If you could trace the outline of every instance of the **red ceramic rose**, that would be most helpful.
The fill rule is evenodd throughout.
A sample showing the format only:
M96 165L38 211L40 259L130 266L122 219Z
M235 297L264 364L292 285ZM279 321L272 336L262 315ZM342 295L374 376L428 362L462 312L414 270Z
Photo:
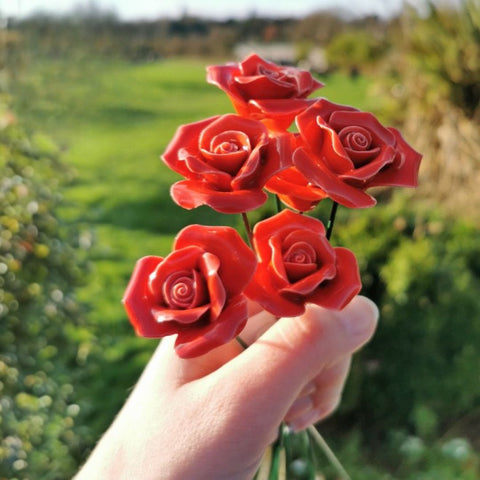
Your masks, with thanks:
M277 316L300 316L305 310L305 303L311 303L333 309L341 309L360 291L361 284L358 266L354 255L349 249L331 246L326 238L323 224L315 218L285 210L280 213L256 224L253 234L254 245L259 262L254 277L245 292L250 299L257 302L266 310Z
M297 211L304 212L311 210L323 199L328 195L321 189L310 182L300 173L296 167L290 167L273 176L267 183L265 187L270 192L276 194L283 203Z
M325 99L321 99L295 118L303 144L294 152L293 163L311 182L326 192L330 198L342 205L352 208L361 208L375 205L376 200L364 191L368 188L378 186L402 186L413 187L417 185L418 170L422 156L405 142L398 130L390 127L384 127L371 113L363 112L351 107L332 103Z
M130 319L138 335L156 338L177 334L175 346L177 354L183 358L195 357L229 341L241 331L247 321L247 305L243 290L253 275L256 264L255 256L235 230L229 227L216 227L192 225L183 229L175 239L173 251L165 258L153 256L144 257L138 261L124 296L123 302Z
M310 72L289 66L281 66L267 61L255 54L251 54L239 63L231 63L224 65L216 65L207 67L207 82L216 85L227 93L237 112L242 115L265 119L269 124L284 128L288 127L293 120L294 116L306 108L313 101L306 98L314 91L324 85L320 82L314 79Z
M270 132L262 122L236 115L230 114L210 118L180 127L162 157L165 163L172 169L187 179L176 183L171 187L171 195L175 202L184 208L191 209L205 204L217 211L224 213L239 213L254 209L262 205L268 197L262 188L271 176L287 166L291 161L293 135L286 132Z

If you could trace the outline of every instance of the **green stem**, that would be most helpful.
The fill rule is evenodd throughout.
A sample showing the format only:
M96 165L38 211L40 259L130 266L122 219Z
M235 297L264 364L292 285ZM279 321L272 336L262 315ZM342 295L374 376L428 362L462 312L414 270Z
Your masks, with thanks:
M279 213L282 211L282 206L281 201L278 195L275 195L276 209L278 214Z
M333 229L334 224L338 206L338 203L334 201L332 205L332 208L330 213L330 217L327 225L327 229L326 236L327 240L330 240Z
M248 346L244 340L239 336L238 336L235 338L236 340L245 351L248 347Z
M351 480L351 478L342 465L323 437L313 425L307 428L309 433L316 443L324 453L330 462L335 468L340 476L341 480Z
M245 228L248 238L249 242L251 247L253 247L253 236L251 227L246 213L244 212L242 212L242 218Z

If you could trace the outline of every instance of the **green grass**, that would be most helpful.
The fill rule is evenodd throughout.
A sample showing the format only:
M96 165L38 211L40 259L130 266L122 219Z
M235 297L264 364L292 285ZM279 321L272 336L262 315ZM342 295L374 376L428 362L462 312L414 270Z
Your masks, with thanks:
M93 267L85 286L78 290L79 299L88 306L87 321L90 338L90 381L82 394L91 404L91 416L85 420L99 433L105 429L123 402L126 390L134 383L157 342L135 336L121 304L121 299L137 258L147 255L166 256L170 250L173 238L181 228L191 223L235 225L241 228L241 222L234 216L221 215L205 207L186 212L175 204L169 196L170 185L180 177L161 163L160 156L179 125L203 119L210 116L234 112L224 92L205 82L205 62L194 60L171 60L154 63L134 64L112 60L84 58L68 60L38 59L27 67L13 87L14 107L22 122L30 129L46 133L64 150L63 159L76 170L75 180L64 192L64 200L60 214L64 219L77 225L85 237L93 237L93 245L88 253ZM318 93L340 103L353 103L360 108L366 98L367 79L352 82L349 78L336 75L327 79L328 85Z
M166 255L177 231L189 223L236 224L236 219L220 215L205 208L187 211L177 207L169 197L169 186L179 177L163 165L159 157L179 125L208 117L233 111L225 94L205 81L205 63L198 60L171 60L155 63L137 64L108 60L81 59L77 61L51 60L37 61L30 66L15 89L15 107L23 121L36 130L42 129L65 149L64 159L77 170L75 182L65 191L65 203L61 214L66 218L94 231L95 241L92 253L94 269L87 286L79 292L82 300L91 305L90 322L113 331L124 331L125 317L120 301L135 260L144 255ZM355 80L336 74L325 79L327 86L317 93L332 100L361 107L366 105L368 80L362 77Z
M178 126L214 115L232 112L232 107L223 92L205 82L205 62L197 60L170 60L156 63L134 64L112 60L79 59L54 61L38 59L23 70L19 81L12 85L15 109L21 121L30 129L46 133L64 150L62 158L76 170L75 181L65 190L61 214L66 221L79 225L81 234L94 239L89 255L93 266L86 285L78 291L79 298L89 305L88 326L91 336L85 336L85 344L93 338L88 385L82 385L84 404L90 401L91 417L85 420L98 434L104 430L125 398L127 390L134 382L157 342L135 338L120 301L136 260L145 255L168 255L174 235L183 227L192 223L242 225L235 217L217 214L206 207L187 212L176 206L169 196L169 187L179 177L165 167L159 158ZM366 110L375 109L375 99L368 95L370 79L362 76L352 79L339 73L322 78L327 85L316 93L335 102L348 104ZM363 455L354 433L345 444L335 449L355 478L388 479L394 477L373 467L378 459L371 461ZM445 477L436 468L459 470L460 466L444 459L437 450L432 449L432 460L428 449L422 460L425 469L435 473L421 478L460 478L458 473ZM462 478L475 478L467 472Z

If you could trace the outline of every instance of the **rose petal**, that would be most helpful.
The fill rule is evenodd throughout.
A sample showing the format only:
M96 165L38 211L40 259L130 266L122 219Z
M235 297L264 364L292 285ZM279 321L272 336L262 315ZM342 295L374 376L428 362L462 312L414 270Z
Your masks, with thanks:
M170 193L174 201L182 207L188 210L204 205L208 205L213 209L222 213L240 213L249 211L257 208L264 204L268 198L266 193L262 189L254 190L217 191L202 182L191 180L185 180L175 183L171 188Z
M152 309L155 305L155 300L150 293L148 288L149 276L152 271L163 261L163 257L150 256L144 257L137 261L130 280L122 300L126 311L137 335L152 338L159 338L176 332L176 325L167 323L158 324L155 320L152 314Z
M383 144L393 146L395 145L395 138L393 134L377 120L375 116L368 112L343 111L339 110L332 113L328 121L329 125L337 132L346 127L354 125L357 125L366 129L372 134L374 146Z
M202 255L203 251L199 248L193 245L189 245L180 251L178 250L172 252L149 274L148 284L149 292L154 300L155 298L156 305L165 306L163 294L163 287L169 276L173 273L184 270L192 270L197 267L198 259Z
M365 189L369 184L370 180L373 180L380 170L394 161L395 155L395 151L393 147L389 146L383 146L378 156L371 162L352 171L338 176L342 179L354 185L362 185Z
M274 176L266 183L265 188L270 192L278 195L281 201L292 208L303 212L311 210L323 199L327 197L326 193L318 187L311 185L296 167L290 167Z
M321 164L317 164L303 148L298 148L294 153L293 160L294 164L301 172L315 184L327 193L330 198L338 203L351 208L364 208L376 205L376 200L362 190L349 185L341 180L329 170Z
M339 310L345 307L355 295L357 295L361 289L361 280L357 262L355 256L350 250L340 247L335 247L336 259L336 266L337 272L334 278L322 284L320 288L311 296L309 297L308 301L326 308Z
M399 131L392 127L388 129L395 135L396 143L396 157L390 167L380 171L369 184L371 186L394 186L415 187L418 183L418 173L422 155L413 149L403 138Z
M317 271L295 283L281 289L281 294L293 294L305 297L310 295L319 287L321 283L327 280L330 280L336 276L336 268L334 264L322 265Z
M210 312L210 322L217 320L225 304L226 298L226 292L218 273L220 266L220 261L218 257L208 252L203 254L200 260L200 267L206 281L211 305Z
M199 320L210 308L210 303L205 305L201 306L184 310L174 309L160 308L154 307L151 311L153 316L158 323L171 322L175 322L186 325L191 324Z
M215 116L193 123L185 125L181 125L176 131L175 135L170 142L161 158L168 167L183 176L191 178L192 174L185 161L188 156L199 157L201 156L199 152L198 138L200 134L207 126L221 116ZM179 152L183 152L181 157L179 157Z
M225 308L217 321L201 326L192 325L190 328L180 331L175 342L175 352L182 358L191 358L199 356L215 348L228 342L238 335L245 325L247 320L247 304L246 299L242 294L229 299Z
M289 210L283 210L283 211L256 224L254 228L254 239L257 238L255 248L261 259L269 258L270 248L263 239L271 237L273 232L283 238L290 233L298 229L303 229L312 231L320 235L325 235L325 228L319 220L306 215L300 215Z
M175 239L174 246L175 249L182 249L189 245L194 245L209 253L216 256L220 262L220 267L218 272L228 297L236 296L242 292L245 286L250 280L255 270L257 262L255 255L252 250L248 247L236 230L230 227L226 227L195 225L189 225L180 231Z
M287 298L280 295L279 290L276 286L272 284L272 273L268 266L259 264L252 282L251 282L244 291L248 298L258 303L267 311L278 317L288 317L297 316L303 314L305 310L302 298L295 299L294 295Z
M179 158L183 160L188 168L188 173L184 175L189 179L205 182L211 185L212 188L227 190L231 189L230 185L233 177L229 172L220 170L214 165L207 163L203 157L202 151L198 156L190 155L189 156L187 150L180 149L179 154Z
M316 271L318 267L316 263L302 263L284 262L284 264L288 279L292 284L303 278L311 274Z

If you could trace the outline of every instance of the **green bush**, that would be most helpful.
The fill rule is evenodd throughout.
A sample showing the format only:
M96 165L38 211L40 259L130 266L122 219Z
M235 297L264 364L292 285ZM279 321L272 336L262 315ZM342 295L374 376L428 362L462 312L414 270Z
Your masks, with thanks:
M334 240L352 249L357 255L361 268L364 286L363 293L373 299L380 307L381 316L378 330L372 342L362 351L356 364L343 407L343 419L355 422L369 439L384 438L388 430L403 430L429 440L443 434L465 415L473 412L479 403L478 374L480 370L480 230L464 221L452 219L433 211L423 210L420 204L410 205L404 197L398 196L392 203L365 211L346 213L341 224L335 227Z
M71 174L58 159L58 150L48 139L40 135L27 135L14 123L10 122L0 130L0 390L0 478L16 479L39 478L50 480L68 478L76 467L88 430L77 425L76 418L82 409L75 399L76 383L80 381L78 365L84 355L82 345L88 341L88 335L81 325L81 309L74 295L74 287L81 282L85 271L83 257L72 245L76 233L62 225L56 212L62 200L59 188Z

